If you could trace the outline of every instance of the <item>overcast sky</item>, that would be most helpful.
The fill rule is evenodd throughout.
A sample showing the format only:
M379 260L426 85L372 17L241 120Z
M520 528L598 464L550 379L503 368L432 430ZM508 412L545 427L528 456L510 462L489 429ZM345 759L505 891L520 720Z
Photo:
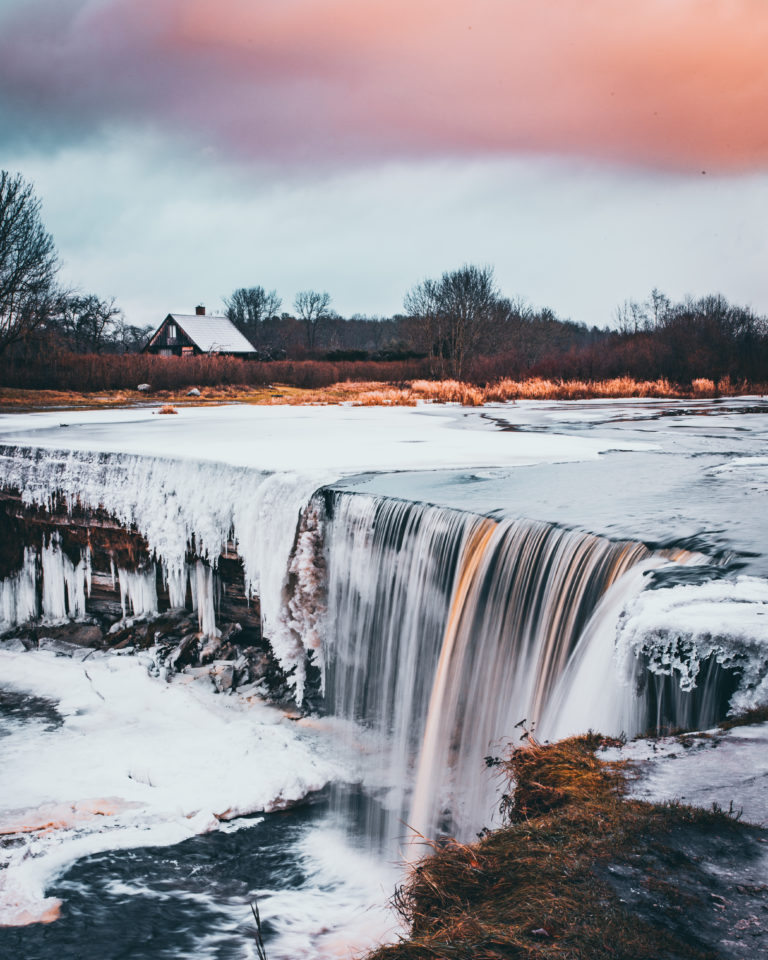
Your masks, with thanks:
M401 309L403 294L416 281L468 262L493 264L503 291L587 323L608 324L617 303L659 287L674 298L717 291L768 314L768 2L756 0L478 0L0 0L0 165L34 180L71 284L118 300L133 323L157 323L169 310L188 311L201 301L214 310L237 285L276 287L287 308L300 288L328 289L340 313L390 314Z

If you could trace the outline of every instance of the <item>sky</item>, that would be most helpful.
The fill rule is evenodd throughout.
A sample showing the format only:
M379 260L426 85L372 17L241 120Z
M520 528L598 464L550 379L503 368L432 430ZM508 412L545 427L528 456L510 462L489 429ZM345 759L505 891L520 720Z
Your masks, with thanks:
M493 265L501 290L590 325L610 324L617 304L659 288L674 298L716 292L768 314L768 3L753 0L440 0L0 0L0 166L33 180L62 259L64 280L89 292L116 297L131 322L156 324L170 311L191 311L198 302L213 310L238 286L276 288L288 310L298 290L327 289L339 313L393 314L412 284L467 262Z

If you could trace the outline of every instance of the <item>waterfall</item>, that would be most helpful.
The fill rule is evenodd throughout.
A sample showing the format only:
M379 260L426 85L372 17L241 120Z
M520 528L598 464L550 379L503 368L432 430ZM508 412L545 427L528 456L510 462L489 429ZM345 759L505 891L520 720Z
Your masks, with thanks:
M449 509L363 495L326 492L324 530L327 572L326 636L324 644L326 702L328 711L353 723L353 739L374 768L362 777L379 804L366 812L368 831L391 837L408 833L404 824L430 838L444 831L464 839L493 822L498 786L487 773L483 757L502 752L521 723L541 737L601 727L605 733L636 733L646 728L659 699L638 688L638 660L622 668L614 655L617 620L626 600L642 589L649 571L671 561L669 554L654 553L642 543L607 538L521 518L497 520ZM676 561L696 559L681 552ZM683 695L676 710L690 703Z

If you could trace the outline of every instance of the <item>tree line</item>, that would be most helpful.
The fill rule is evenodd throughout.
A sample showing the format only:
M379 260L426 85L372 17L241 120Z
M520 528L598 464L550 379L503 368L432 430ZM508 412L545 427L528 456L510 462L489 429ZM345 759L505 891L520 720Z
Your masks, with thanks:
M253 345L255 359L267 362L305 359L335 363L415 364L427 376L488 382L494 378L537 376L596 379L626 375L644 379L666 378L688 384L696 377L768 380L768 319L717 294L675 303L655 288L644 301L627 300L616 309L613 328L586 325L558 317L554 312L502 294L490 265L466 264L415 284L405 293L402 312L389 317L339 316L327 291L303 290L296 295L288 312L276 290L259 285L238 288L222 300L224 312ZM52 236L45 230L34 188L20 175L0 170L0 365L43 363L52 356L139 353L153 329L129 324L113 298L105 299L60 285L60 265Z

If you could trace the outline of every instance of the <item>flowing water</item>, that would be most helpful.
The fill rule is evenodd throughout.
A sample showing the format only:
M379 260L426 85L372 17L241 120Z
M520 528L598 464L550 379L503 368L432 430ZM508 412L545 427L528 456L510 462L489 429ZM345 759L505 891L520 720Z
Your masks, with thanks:
M102 660L65 665L15 647L3 655L14 682L0 689L0 764L32 778L24 789L6 777L5 821L33 795L48 803L79 798L56 795L54 770L34 781L34 753L89 767L89 783L103 780L114 793L122 775L120 753L151 756L154 745L111 679L134 683L152 719L167 707L167 730L218 723L226 734L189 747L190 761L165 757L129 772L133 785L123 800L155 806L116 810L115 834L93 828L94 808L71 805L66 827L48 833L0 831L10 878L30 884L56 922L0 929L0 954L33 958L256 957L249 903L260 902L269 959L339 956L393 932L393 920L382 909L412 837L449 834L466 839L495 822L498 786L484 764L528 729L544 740L594 728L610 734L712 724L732 705L743 708L768 697L766 523L756 503L768 493L765 412L759 404L734 401L730 406L641 403L524 405L482 413L498 429L599 435L658 445L583 462L496 469L363 475L315 492L309 480L255 475L255 503L249 502L248 470L203 465L198 475L171 463L137 458L5 454L7 474L41 506L59 491L79 489L82 501L105 505L148 537L174 595L192 584L204 633L215 632L216 584L208 566L187 567L185 548L191 534L210 556L232 534L238 539L284 666L295 668L300 695L308 661L319 668L318 716L295 724L243 705L221 706L174 682L160 701L155 680ZM0 615L10 625L37 613L51 620L79 614L86 602L90 572L87 553L76 564L51 541L27 550L22 571L0 584ZM221 816L223 808L264 809L248 791L254 777L278 777L280 761L305 784L291 783L296 796L330 785L316 804L254 819ZM140 576L118 571L125 612L146 612L158 602ZM198 801L184 762L218 781ZM87 756L97 732L116 756ZM188 799L176 814L156 797ZM146 484L152 485L152 504L141 502ZM238 757L252 766L238 780ZM301 510L297 532L284 529ZM65 673L74 686L56 693Z

